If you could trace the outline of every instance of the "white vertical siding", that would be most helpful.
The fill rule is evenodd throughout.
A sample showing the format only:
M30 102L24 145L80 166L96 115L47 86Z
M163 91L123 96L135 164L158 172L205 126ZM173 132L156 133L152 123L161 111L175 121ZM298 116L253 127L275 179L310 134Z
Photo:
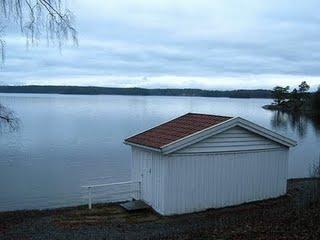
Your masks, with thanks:
M143 200L157 211L162 214L164 205L163 201L164 199L164 178L165 174L164 169L164 164L161 160L162 156L160 153L139 149L141 148L132 147L132 181L141 181L142 192L141 193L142 200Z
M184 213L204 210L208 208L215 208L239 204L247 202L277 197L286 193L287 173L288 149L284 148L274 150L249 152L206 154L170 155L162 158L162 162L165 163L165 170L164 205L163 214L167 215Z

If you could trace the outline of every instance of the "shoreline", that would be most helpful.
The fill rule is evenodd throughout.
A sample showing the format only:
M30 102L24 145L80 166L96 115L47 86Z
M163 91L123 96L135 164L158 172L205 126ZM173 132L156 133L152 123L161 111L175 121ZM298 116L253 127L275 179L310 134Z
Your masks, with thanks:
M320 178L288 179L288 191L286 195L271 199L246 203L240 205L214 209L210 209L200 212L169 216L161 216L150 209L142 210L128 213L117 204L94 204L90 211L86 205L81 206L48 210L0 212L0 238L4 240L9 239L75 239L79 240L94 239L206 239L271 239L285 239L298 239L316 239L314 233L320 233L320 227L319 223L320 217L320 194L319 190L320 184Z
M36 208L32 209L20 209L16 210L0 211L0 218L2 214L22 213L32 212L37 213L56 213L70 210L79 209L87 209L89 205L85 204L81 204L83 205L77 205L62 207L51 208L37 209ZM304 178L292 178L287 180L288 185L291 184L295 183L304 182L320 181L320 176L319 178L315 177L306 177ZM123 202L112 202L108 203L97 203L93 204L93 206L106 205L112 205L121 203ZM264 200L261 200L257 201L253 201L256 202L261 202L266 201ZM229 206L231 207L223 207L226 208L231 208L234 206ZM237 206L244 205L242 204L238 205L235 206ZM248 203L244 203L246 204L250 204L250 202ZM284 196L279 196L282 197Z
M304 108L300 109L296 109L285 106L272 104L269 104L262 106L263 109L273 111L277 111L284 112L292 114L297 114L311 116L316 116L320 114L320 113L315 110L309 108L307 109Z
M86 209L88 208L88 204L81 204L83 205L78 205L63 207L50 208L38 209L35 208L31 209L20 209L16 210L0 211L0 218L2 214L20 213L18 212L24 213L31 212L35 212L42 213L40 212L46 213L50 213L61 212L76 209ZM304 177L302 178L291 178L286 181L288 185L297 183L302 182L308 183L306 182L320 181L320 177ZM110 202L108 203L96 203L92 205L94 206L109 205L116 205L124 202ZM268 201L270 199L265 199L267 200L262 200L254 201L251 203ZM227 206L229 207L217 208L218 209L231 208L234 206ZM238 205L234 205L236 206L240 206L244 204L249 204L252 202L247 202L249 203L245 203ZM280 198L285 196L287 195L282 195L284 196L280 196ZM278 199L276 198L271 198L274 199Z
M78 205L63 207L50 208L38 209L35 208L31 209L21 209L4 211L0 211L0 218L2 214L20 213L18 212L24 213L31 212L35 212L42 213L40 212L46 213L55 212L66 211L74 209L87 209L89 205L85 204L81 204L83 205ZM304 178L291 178L287 180L288 185L289 184L291 183L302 182L306 182L319 180L320 182L320 176L319 178L315 177L306 177ZM93 206L95 205L99 206L100 205L109 205L109 204L113 205L118 204L123 202L111 202L109 203L97 203L93 204ZM257 202L262 202L265 200L260 200ZM251 202L247 203L245 204L251 204L249 203ZM226 207L224 208L228 208L230 207ZM238 206L240 205L235 205Z

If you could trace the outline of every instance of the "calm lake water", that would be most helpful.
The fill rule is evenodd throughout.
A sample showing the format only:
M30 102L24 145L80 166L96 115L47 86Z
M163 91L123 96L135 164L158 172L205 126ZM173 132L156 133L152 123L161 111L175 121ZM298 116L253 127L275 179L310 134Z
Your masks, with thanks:
M295 117L262 109L261 106L270 103L270 99L235 99L223 98L140 96L100 96L28 94L0 94L0 102L13 109L20 118L21 122L20 130L16 132L8 132L4 129L0 135L0 211L17 209L46 208L83 204L87 201L81 198L81 185L113 182L130 180L130 148L122 143L124 138L128 136L188 112L195 112L226 115L243 117L294 139L298 141L298 146L291 150L289 164L289 177L293 178L309 176L313 165L318 163L320 154L320 120L313 121L304 117Z

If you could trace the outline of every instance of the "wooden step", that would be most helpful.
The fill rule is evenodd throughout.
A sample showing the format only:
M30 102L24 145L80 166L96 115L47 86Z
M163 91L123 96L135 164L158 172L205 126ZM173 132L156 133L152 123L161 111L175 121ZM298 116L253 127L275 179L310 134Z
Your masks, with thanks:
M151 207L145 203L144 202L140 200L135 200L137 201L131 201L120 204L120 206L124 208L126 210L130 212L131 211L135 211L145 209L147 209Z

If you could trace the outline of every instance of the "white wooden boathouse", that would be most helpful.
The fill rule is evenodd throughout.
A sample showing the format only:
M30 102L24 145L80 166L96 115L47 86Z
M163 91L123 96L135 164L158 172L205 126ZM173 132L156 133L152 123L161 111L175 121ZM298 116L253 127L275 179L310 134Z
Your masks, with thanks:
M125 143L132 147L132 182L140 182L140 194L136 196L152 207L156 211L163 215L181 214L204 210L210 208L216 208L240 204L247 202L277 197L286 194L289 148L296 145L295 141L239 117L230 117L202 114L189 113L126 139Z

